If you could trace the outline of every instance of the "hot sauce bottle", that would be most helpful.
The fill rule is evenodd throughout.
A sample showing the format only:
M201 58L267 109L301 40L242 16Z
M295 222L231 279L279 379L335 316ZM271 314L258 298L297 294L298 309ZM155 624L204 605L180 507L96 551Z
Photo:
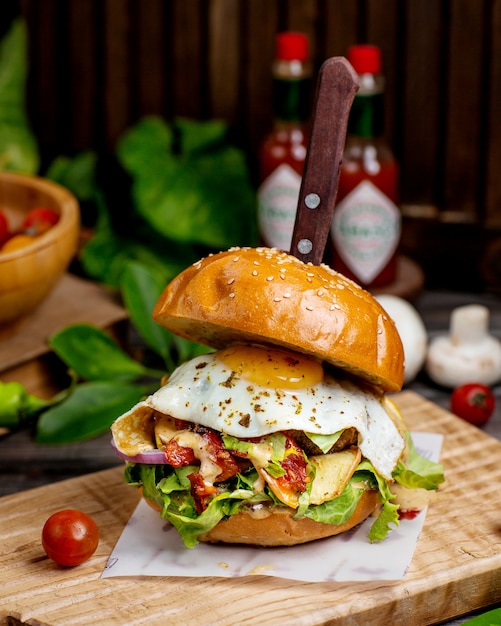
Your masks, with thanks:
M259 153L259 167L260 185L258 191L258 222L262 241L266 245L288 251L290 247L308 142L308 120L310 113L310 90L312 70L309 60L309 45L307 36L299 32L286 32L277 34L275 60L272 68L273 84L273 127L262 143Z
M346 143L340 175L337 200L331 230L331 241L333 252L331 264L334 268L367 288L386 286L395 280L398 249L401 229L401 214L398 206L399 169L393 153L383 139L384 121L383 97L384 83L381 73L381 53L378 47L370 45L356 45L348 50L348 59L360 78L360 87L351 108Z

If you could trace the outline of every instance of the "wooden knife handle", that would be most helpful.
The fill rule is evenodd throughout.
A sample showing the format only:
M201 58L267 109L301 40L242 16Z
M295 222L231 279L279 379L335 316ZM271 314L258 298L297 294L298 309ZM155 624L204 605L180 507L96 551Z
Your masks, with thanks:
M345 142L349 114L352 103L359 86L358 76L348 61L343 57L332 57L323 63L318 76L313 118L309 143L301 185L290 253L305 262L310 262L318 266L322 261L333 215Z

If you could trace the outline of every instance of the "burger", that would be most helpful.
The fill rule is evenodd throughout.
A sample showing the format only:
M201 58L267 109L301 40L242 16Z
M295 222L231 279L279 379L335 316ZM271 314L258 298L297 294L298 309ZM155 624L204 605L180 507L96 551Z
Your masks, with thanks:
M202 542L242 543L263 546L290 546L344 533L373 515L369 540L382 541L406 512L427 506L427 492L434 492L443 480L442 467L417 454L397 406L386 394L401 390L404 373L403 347L395 324L376 300L360 286L325 265L314 266L273 248L235 248L208 256L186 269L166 286L153 311L153 320L178 335L212 349L177 367L157 391L116 420L112 426L113 446L126 463L125 477L159 513L175 527L188 548Z

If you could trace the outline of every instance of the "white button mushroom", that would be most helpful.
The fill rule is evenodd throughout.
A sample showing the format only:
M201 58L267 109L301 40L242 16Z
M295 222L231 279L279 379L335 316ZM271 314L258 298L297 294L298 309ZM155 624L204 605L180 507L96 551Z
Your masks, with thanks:
M424 364L426 358L427 348L427 333L423 322L417 310L407 301L397 296L386 294L376 295L376 298L386 311L395 323L403 344L405 361L405 366L404 383L409 383L416 377Z
M438 336L430 342L426 363L426 370L431 379L438 384L449 388L453 388L469 382L478 382L487 385L492 385L501 380L501 344L498 339L489 334L488 328L489 320L489 309L482 305L473 304L456 308L451 312L449 335Z

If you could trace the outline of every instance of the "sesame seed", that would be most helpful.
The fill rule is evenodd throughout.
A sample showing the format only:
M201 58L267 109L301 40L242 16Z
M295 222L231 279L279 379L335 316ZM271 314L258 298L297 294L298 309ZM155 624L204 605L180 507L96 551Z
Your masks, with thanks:
M230 278L227 282L228 285L230 285L234 283L235 282L235 278Z
M278 297L275 297L274 300L274 302L280 302L282 298Z
M305 308L307 309L305 310L312 311L314 310L312 306L308 305Z
M229 295L230 298L234 298L235 297L235 293L233 292L232 291Z
M238 262L240 260L240 256L237 256L233 258L233 262Z
M272 276L268 276L266 280L269 281L275 280L274 279L274 277Z
M252 274L253 276L257 276L258 274L257 270L253 270Z
M320 289L317 291L317 295L320 297L324 296L325 295L325 291L324 289Z
M289 298L291 297L291 293L289 292L287 292L283 294L284 299L285 298Z

